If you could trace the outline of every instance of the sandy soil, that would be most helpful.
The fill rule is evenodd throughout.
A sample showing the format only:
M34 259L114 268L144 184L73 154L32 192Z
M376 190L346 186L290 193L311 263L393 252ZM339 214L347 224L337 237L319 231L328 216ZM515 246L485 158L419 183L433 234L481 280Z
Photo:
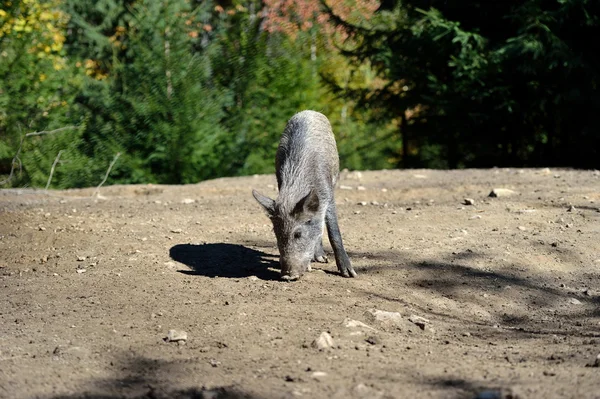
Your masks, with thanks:
M276 197L274 175L221 179L183 186L104 186L95 198L92 189L60 191L0 190L0 398L457 398L600 398L600 279L600 173L596 171L494 169L454 171L409 170L343 173L336 194L341 230L358 278L340 278L334 263L312 265L315 270L296 283L278 281L278 255L271 224L251 195L251 187ZM333 347L318 349L312 343L325 331L333 337ZM187 341L166 342L170 329L187 332ZM512 195L491 198L487 196L493 188L513 189ZM389 320L381 320L379 311L394 312ZM474 205L463 205L464 198L474 199Z

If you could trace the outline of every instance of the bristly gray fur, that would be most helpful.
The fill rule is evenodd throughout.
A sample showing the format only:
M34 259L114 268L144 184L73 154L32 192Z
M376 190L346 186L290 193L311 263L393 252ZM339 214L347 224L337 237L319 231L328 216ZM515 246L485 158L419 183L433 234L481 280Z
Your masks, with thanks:
M328 204L332 198L333 194L332 190L337 180L339 173L339 159L335 140L330 123L324 115L318 112L307 110L295 114L289 121L282 135L276 156L276 173L279 190L278 205L284 211L288 211L304 196L313 188L317 191L321 204Z

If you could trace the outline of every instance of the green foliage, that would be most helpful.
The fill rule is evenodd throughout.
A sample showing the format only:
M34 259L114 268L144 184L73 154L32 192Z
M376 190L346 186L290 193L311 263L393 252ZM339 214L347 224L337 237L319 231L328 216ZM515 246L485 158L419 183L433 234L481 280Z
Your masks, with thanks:
M450 167L508 165L566 165L597 168L600 123L588 116L600 112L600 99L597 93L600 73L598 41L589 39L600 35L599 3L585 0L565 0L558 2L525 1L520 3L472 1L461 3L441 1L412 0L400 2L386 2L368 26L354 26L339 18L337 22L354 33L358 47L345 49L344 54L359 64L370 62L386 84L369 90L346 92L347 98L380 108L379 119L390 120L400 117L403 145L402 166Z
M302 0L289 7L270 0L199 1L185 0L35 0L8 3L0 8L0 181L15 169L10 185L44 187L58 154L51 186L57 188L94 186L100 183L117 152L121 154L106 183L191 183L214 177L274 172L274 154L287 119L302 109L319 110L329 117L336 135L342 167L367 170L394 167L433 167L437 168L548 165L597 167L600 144L600 124L594 116L600 109L598 90L600 75L599 27L600 3L589 0L502 2L469 1L461 3L438 0L384 1L376 13L373 0L333 1ZM75 127L44 135L24 136L33 131L50 131L69 126Z
M73 143L77 138L79 133L76 129L65 131L51 135L24 137L29 132L52 130L72 124L69 113L69 107L76 93L78 82L70 66L64 57L62 31L68 18L57 7L56 2L33 3L29 2L14 2L0 8L0 18L2 25L0 31L0 174L7 177L14 167L15 173L12 183L16 185L24 185L45 186L50 168L59 151L64 150L66 160L73 152ZM13 159L20 147L19 155L13 165Z

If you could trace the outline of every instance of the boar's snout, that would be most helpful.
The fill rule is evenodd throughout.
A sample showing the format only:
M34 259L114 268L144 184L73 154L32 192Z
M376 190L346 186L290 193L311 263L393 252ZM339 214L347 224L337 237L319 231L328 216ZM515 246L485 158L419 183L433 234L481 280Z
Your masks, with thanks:
M281 279L285 281L295 281L300 279L300 275L298 274L281 274Z
M284 259L281 263L281 279L285 281L292 281L299 280L302 276L308 269L308 265L291 265L287 262Z

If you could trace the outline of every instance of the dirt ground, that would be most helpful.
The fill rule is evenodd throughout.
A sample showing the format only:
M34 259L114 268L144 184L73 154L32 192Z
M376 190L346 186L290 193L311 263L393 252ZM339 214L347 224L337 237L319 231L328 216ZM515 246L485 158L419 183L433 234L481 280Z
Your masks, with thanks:
M493 169L489 170L436 171L430 170L343 172L336 192L341 232L358 277L354 279L339 277L328 241L329 264L313 264L313 270L297 282L278 281L278 254L271 224L251 195L252 187L276 197L275 178L271 175L221 179L183 186L138 185L102 187L96 197L93 189L56 191L0 190L0 398L417 398L600 398L600 287L600 172L535 169ZM334 339L331 347L318 349L312 343L325 331ZM170 329L187 332L187 340L167 342ZM487 196L496 187L515 191L496 198ZM464 204L465 197L474 200L473 206Z

